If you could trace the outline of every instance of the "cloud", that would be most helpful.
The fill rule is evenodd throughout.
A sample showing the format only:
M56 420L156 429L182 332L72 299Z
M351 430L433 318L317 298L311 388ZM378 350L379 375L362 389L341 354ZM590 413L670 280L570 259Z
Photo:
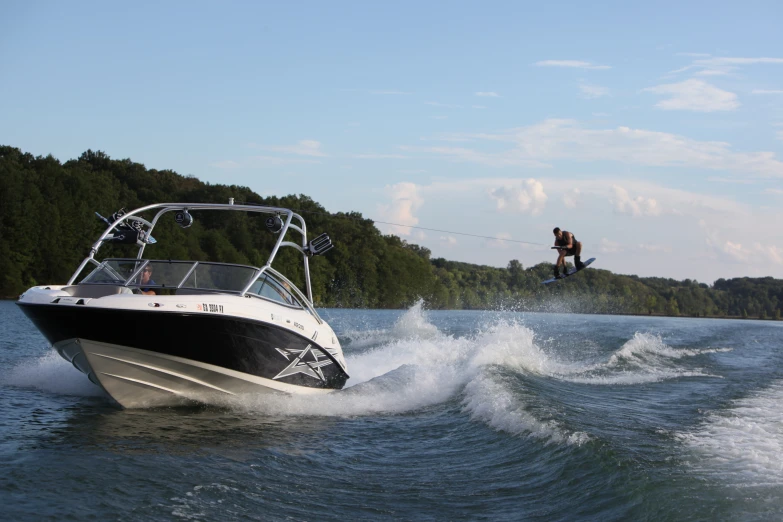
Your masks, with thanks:
M764 262L769 262L774 264L783 265L783 249L773 244L755 242L749 245L743 243L749 236L745 235L743 239L734 240L726 238L724 231L709 226L705 220L700 220L699 225L703 229L705 244L710 247L718 254L722 254L737 262L745 264Z
M620 243L612 241L606 238L602 238L599 247L599 251L603 253L615 253L622 252L623 250Z
M768 188L764 190L764 193L778 195L783 195L783 189L769 188Z
M439 240L443 245L448 247L452 247L457 246L458 242L456 238L452 236L440 236Z
M656 200L652 198L645 198L641 196L634 198L630 197L627 190L616 184L611 187L613 193L610 200L614 206L616 212L624 214L629 214L635 217L648 216L657 216L662 212Z
M500 95L495 92L477 92L476 91L475 96L482 97L500 97Z
M323 157L327 156L321 150L321 143L314 140L301 140L294 145L288 146L265 146L251 145L257 148L269 151L290 154L306 156Z
M776 136L777 139L781 141L783 141L783 131L777 131Z
M637 248L641 251L653 253L662 252L667 253L671 253L672 249L670 245L647 244L638 244Z
M783 89L781 90L776 90L755 89L751 91L752 94L761 95L783 95Z
M395 224L383 224L381 228L390 233L402 236L411 236L412 230L409 226L416 226L419 222L418 218L414 216L414 212L420 208L424 201L419 192L419 188L416 184L408 182L402 182L394 185L387 185L384 190L391 202L385 205L378 205L378 214L380 217L379 221L383 221ZM410 225L408 226L396 226L398 225Z
M597 65L590 62L575 60L545 60L536 62L532 65L543 67L558 67L575 68L597 70L611 69L611 66L603 65Z
M707 58L700 58L693 61L692 64L670 72L669 74L676 74L690 70L696 70L695 75L727 75L736 71L742 66L762 64L775 64L779 65L783 64L783 58L755 57L757 58L737 57L709 57Z
M577 208L579 201L581 192L578 188L574 188L563 194L563 202L566 208Z
M490 197L495 200L496 208L502 212L537 215L540 215L544 208L548 198L544 191L543 186L539 181L532 178L521 182L521 185L500 187L489 191Z
M736 109L740 104L737 100L736 94L722 90L701 80L691 79L680 83L661 85L644 89L642 91L663 95L670 95L671 97L657 103L656 107L666 110L687 110L699 112L727 111Z
M577 121L550 119L534 125L493 133L469 134L453 134L433 139L458 140L509 144L509 149L496 152L486 152L465 147L402 147L403 150L414 150L444 156L454 161L475 163L496 167L515 166L538 167L551 167L550 162L555 160L592 161L612 161L634 165L660 167L681 167L754 173L764 176L783 177L783 163L776 158L774 152L735 152L728 143L713 141L698 141L674 134L626 127L595 129L581 127Z
M609 95L609 88L589 84L582 82L584 83L580 83L579 88L581 92L581 97L589 99L593 99Z
M488 108L486 106L478 105L472 105L471 108L476 109L484 109Z

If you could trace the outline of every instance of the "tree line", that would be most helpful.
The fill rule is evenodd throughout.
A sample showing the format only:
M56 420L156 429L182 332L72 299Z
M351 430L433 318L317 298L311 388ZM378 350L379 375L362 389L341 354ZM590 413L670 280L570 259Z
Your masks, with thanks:
M564 284L540 285L541 281L551 277L552 263L542 263L526 268L517 260L511 260L505 269L432 258L430 250L392 235L383 235L370 220L355 212L330 213L307 195L261 197L246 187L212 184L168 170L149 169L128 159L116 160L99 151L85 151L78 159L61 162L52 156L34 156L11 146L0 146L0 297L11 298L33 285L65 283L106 224L95 218L95 210L107 216L122 206L129 209L158 202L199 202L226 203L231 196L238 202L290 208L305 217L311 237L327 231L336 245L327 255L311 259L311 279L316 306L360 308L403 308L422 298L430 309L494 309L599 313L780 318L783 301L783 281L771 277L719 279L712 286L695 281L620 275L593 267ZM266 229L263 215L235 212L200 212L192 228L182 230L170 219L161 220L154 232L161 242L147 247L146 257L160 259L186 259L263 265L276 238ZM303 277L299 254L291 249L281 249L273 265L301 286ZM128 257L136 254L126 246L106 245L100 252L105 257Z

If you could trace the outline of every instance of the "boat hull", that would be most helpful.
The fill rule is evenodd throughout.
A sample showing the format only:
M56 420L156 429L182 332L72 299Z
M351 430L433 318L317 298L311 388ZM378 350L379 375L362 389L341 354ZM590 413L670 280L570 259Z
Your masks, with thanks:
M323 393L342 388L348 377L331 352L312 340L277 325L235 316L104 308L77 305L35 304L18 302L20 307L63 357L87 375L121 405L128 408L174 405L190 401L211 403L236 394L266 392L305 393Z

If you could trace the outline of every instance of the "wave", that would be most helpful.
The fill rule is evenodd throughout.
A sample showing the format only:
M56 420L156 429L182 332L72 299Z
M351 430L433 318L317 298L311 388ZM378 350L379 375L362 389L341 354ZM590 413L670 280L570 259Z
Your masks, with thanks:
M604 362L587 365L572 372L562 373L553 376L570 382L603 385L634 385L685 377L717 377L699 368L689 369L678 363L679 359L707 354L731 351L731 348L708 348L700 349L674 348L666 344L659 335L641 332L636 332L633 337L617 350Z
M700 459L691 466L708 474L720 475L724 480L741 485L755 485L764 484L783 485L783 412L780 407L783 397L783 381L778 381L748 397L734 401L727 410L710 413L699 427L690 432L677 434L677 438Z
M428 321L427 313L419 303L404 313L390 329L381 335L386 340L382 345L357 354L345 354L351 377L343 391L323 396L307 396L245 397L226 403L231 407L279 415L353 416L386 413L405 413L456 399L460 400L463 409L471 418L508 433L535 437L558 443L581 444L589 439L586 433L571 432L553 420L540 418L528 408L524 398L514 389L520 385L497 378L498 367L507 368L513 373L544 375L570 368L547 355L534 341L534 331L514 321L500 320L469 337L456 337L442 333Z

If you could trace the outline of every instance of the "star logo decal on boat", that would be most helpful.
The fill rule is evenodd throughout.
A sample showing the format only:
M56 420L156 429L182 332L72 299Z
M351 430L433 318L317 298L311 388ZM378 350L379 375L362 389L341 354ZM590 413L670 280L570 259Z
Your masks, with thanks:
M277 375L272 379L278 379L300 373L304 374L311 377L325 381L321 367L332 364L332 360L319 350L311 348L313 346L309 344L304 350L290 349L284 349L276 348L287 360L291 360L290 357L294 357L291 363Z

